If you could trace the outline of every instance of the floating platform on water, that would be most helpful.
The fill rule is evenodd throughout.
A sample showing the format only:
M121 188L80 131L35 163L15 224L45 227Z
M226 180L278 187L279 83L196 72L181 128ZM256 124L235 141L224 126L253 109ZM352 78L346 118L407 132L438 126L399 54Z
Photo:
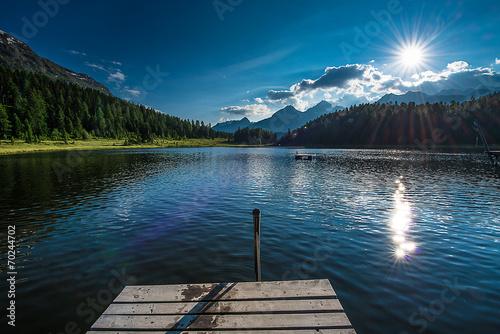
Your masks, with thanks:
M210 334L239 332L259 334L298 333L302 334L317 333L340 334L356 334L335 292L327 279L315 280L254 282L173 285L127 286L94 324L88 334L112 334L146 333L150 334L179 333L185 334L200 333Z
M500 164L500 151L489 151L485 152L487 153L493 166L499 166Z
M316 154L297 153L296 153L295 156L295 160L315 160L316 158Z

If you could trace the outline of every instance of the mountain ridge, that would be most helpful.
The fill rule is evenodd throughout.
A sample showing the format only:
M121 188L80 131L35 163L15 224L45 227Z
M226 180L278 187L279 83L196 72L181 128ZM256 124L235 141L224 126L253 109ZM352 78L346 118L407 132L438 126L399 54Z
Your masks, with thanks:
M35 53L28 45L5 32L0 29L0 65L6 66L15 70L23 70L43 74L52 79L78 84L83 87L95 89L109 95L113 95L104 84L98 82L88 75L81 73L77 73Z
M472 97L476 98L496 92L495 88L483 86L476 89L469 89L461 90L453 89L443 90L436 94L431 95L420 91L410 91L400 95L394 94L386 94L376 102L381 103L387 103L391 102L406 103L413 102L418 105L428 103L432 104L441 102L448 103L452 101L463 102L470 100Z
M328 101L322 101L303 112L300 111L290 105L287 106L275 112L271 117L255 122L250 122L246 116L240 120L234 120L218 123L214 126L214 130L230 132L234 132L239 128L237 127L243 128L247 127L252 128L260 128L272 131L280 135L287 133L288 129L293 130L324 114L344 109L344 107L339 106L333 107Z

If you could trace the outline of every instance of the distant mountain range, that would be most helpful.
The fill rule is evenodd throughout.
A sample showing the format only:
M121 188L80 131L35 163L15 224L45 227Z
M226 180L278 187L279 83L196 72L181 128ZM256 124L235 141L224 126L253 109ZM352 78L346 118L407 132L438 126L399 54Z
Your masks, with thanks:
M239 128L260 128L272 131L278 134L278 138L287 133L289 129L293 130L299 128L308 122L317 118L322 115L344 109L344 107L339 106L333 107L328 101L322 101L315 106L303 112L299 111L290 105L276 112L270 117L257 122L251 122L246 116L240 120L235 120L219 123L214 126L214 130L229 132L234 132ZM444 90L434 95L430 95L420 91L414 92L409 92L400 95L392 94L387 94L377 101L379 104L392 102L405 103L414 102L416 105L428 103L432 104L441 102L446 103L450 103L451 101L462 102L469 101L472 97L477 98L496 92L496 89L492 87L481 87L478 89L454 90Z
M239 128L246 128L244 127L266 129L278 134L278 138L282 135L288 132L288 129L293 130L298 128L310 121L315 119L322 115L340 110L345 108L339 106L333 107L328 101L322 101L315 106L303 112L300 111L290 105L279 110L270 117L257 122L251 122L245 117L240 120L229 121L216 124L213 128L215 130L229 132L234 132Z
M106 86L98 82L91 77L85 74L75 72L61 66L45 58L38 56L27 44L0 30L0 65L15 69L39 73L43 74L51 78L71 83L75 83L85 87L95 89L107 94L112 95Z
M212 128L217 131L230 132L234 132L239 128L243 128L250 127L255 123L253 123L246 117L245 117L240 120L232 120L224 122L218 123Z
M385 103L394 102L403 103L415 102L416 105L428 103L432 104L441 102L448 103L452 101L463 102L470 100L471 97L478 98L495 92L497 89L490 87L482 87L478 89L456 90L445 90L433 95L429 95L420 91L414 92L411 91L401 95L392 94L388 94L382 97L377 103Z

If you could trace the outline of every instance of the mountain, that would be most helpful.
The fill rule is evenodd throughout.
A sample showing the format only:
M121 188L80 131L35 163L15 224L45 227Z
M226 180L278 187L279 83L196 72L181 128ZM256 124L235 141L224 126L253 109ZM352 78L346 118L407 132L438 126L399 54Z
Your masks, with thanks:
M214 130L219 131L233 132L240 128L248 127L253 128L260 128L272 131L278 134L278 137L288 132L288 129L293 130L298 128L310 121L315 119L324 114L330 113L345 108L337 106L334 109L329 102L322 101L315 106L303 112L296 109L290 105L279 110L270 117L254 123L250 122L246 117L241 120L231 121L220 123L214 126Z
M308 119L304 124L309 120L313 120L325 114L344 109L344 107L338 106L337 105L334 109L332 106L329 102L325 101L322 101L315 106L305 111L303 117L304 118Z
M411 91L401 95L392 94L388 94L382 97L377 103L385 103L394 102L403 103L415 102L416 105L428 103L432 104L441 102L448 103L452 101L463 102L470 100L471 97L478 98L495 92L495 89L490 87L481 87L477 89L457 90L453 89L445 90L433 95L430 95L420 91L415 92Z
M212 128L217 131L230 132L234 132L238 130L238 128L244 129L242 128L250 127L253 123L246 117L242 118L244 119L239 120L225 121L227 122L218 123Z
M252 128L260 128L272 131L276 133L282 133L286 132L288 128L294 129L297 127L293 127L298 124L296 123L301 123L302 115L303 113L299 111L295 108L290 105L284 108L279 110L273 114L270 118L264 119L253 124L252 123ZM305 124L303 123L298 126Z
M61 66L45 58L38 56L27 44L0 30L0 65L15 69L44 74L52 79L56 79L70 83L74 83L87 88L95 89L109 95L112 95L108 88L91 77L85 74L75 72Z

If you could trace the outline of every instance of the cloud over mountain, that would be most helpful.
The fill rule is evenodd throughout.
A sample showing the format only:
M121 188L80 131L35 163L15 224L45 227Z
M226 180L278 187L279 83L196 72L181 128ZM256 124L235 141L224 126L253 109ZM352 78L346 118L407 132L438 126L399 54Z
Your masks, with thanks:
M284 100L294 96L295 94L294 92L290 91L278 91L270 90L267 94L268 99L272 101Z
M446 69L438 73L427 71L412 77L415 81L410 83L409 87L415 87L424 92L430 94L437 93L442 90L453 89L466 89L470 88L475 89L485 86L487 87L500 88L500 75L490 68L472 68L465 62L460 61L449 64Z
M292 105L299 110L304 110L324 99L335 105L348 106L363 103L372 103L377 101L387 94L401 95L411 91L420 91L429 95L434 95L444 91L454 91L475 90L485 88L489 90L500 90L500 74L490 67L471 67L466 61L453 61L440 71L423 71L405 79L401 77L388 73L388 69L384 66L380 69L372 64L352 64L334 67L327 67L323 75L314 79L304 79L291 85L288 90L269 90L265 99L258 97L252 99L259 103L242 106L232 106L219 109L222 113L239 116L243 115L247 116L270 115L272 106L278 103L285 105Z
M297 84L294 90L300 92L309 90L322 89L326 90L334 88L340 88L338 89L346 88L349 81L362 78L365 72L366 68L362 65L349 65L341 67L329 67L325 70L325 74L319 78L315 80L306 79Z
M268 106L264 104L250 104L252 105L240 106L231 106L229 107L221 108L221 112L228 114L235 115L244 115L248 116L259 115L265 115L271 112Z
M280 102L284 104L292 104L296 106L305 105L324 99L336 104L373 102L386 94L402 94L406 92L419 90L429 94L435 94L443 90L454 89L477 89L481 87L500 88L500 75L491 68L484 67L472 68L466 61L456 61L447 65L445 69L439 72L427 71L416 74L406 80L400 77L385 73L373 65L359 64L353 64L342 66L325 68L325 74L315 79L304 79L292 85L289 90L268 90L267 97L269 102Z

